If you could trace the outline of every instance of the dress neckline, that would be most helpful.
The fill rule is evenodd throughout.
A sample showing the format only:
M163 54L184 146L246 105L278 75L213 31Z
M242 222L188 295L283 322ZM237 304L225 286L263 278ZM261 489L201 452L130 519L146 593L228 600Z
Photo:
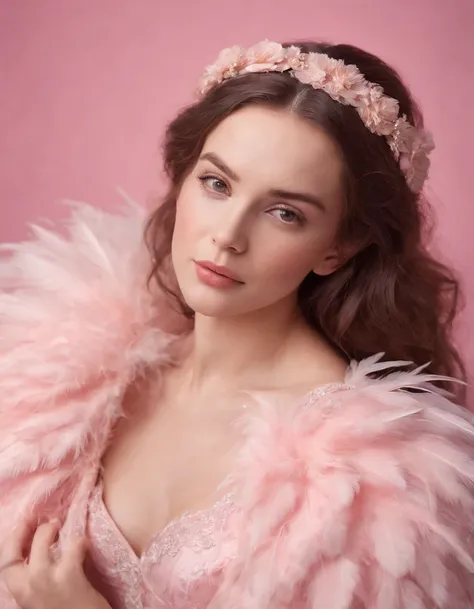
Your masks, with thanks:
M197 521L203 521L208 519L215 512L221 509L227 512L235 511L237 508L235 500L235 491L228 492L209 506L198 510L187 510L173 518L160 530L152 535L140 555L136 552L115 521L105 503L103 494L104 492L102 479L100 477L95 488L94 488L92 500L95 508L106 522L122 545L125 548L133 563L140 563L148 558L155 547L161 548L162 542L166 545L165 541L168 536L172 536L174 531L186 524Z
M173 518L159 531L152 535L140 555L136 552L115 521L105 503L102 477L99 475L96 486L93 491L93 499L96 507L127 553L134 564L139 564L150 555L155 546L160 547L168 535L189 521L207 520L213 513L221 508L225 510L234 511L238 509L236 503L236 491L232 490L207 507L197 510L187 510ZM334 393L352 388L344 382L332 382L317 387L306 394L300 403L305 408L312 408L320 398L329 397Z

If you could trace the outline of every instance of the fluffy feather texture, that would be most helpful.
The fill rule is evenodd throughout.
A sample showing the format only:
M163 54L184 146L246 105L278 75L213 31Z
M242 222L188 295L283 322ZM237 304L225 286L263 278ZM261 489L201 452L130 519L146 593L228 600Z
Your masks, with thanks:
M0 544L15 522L38 511L57 513L66 504L79 502L81 484L86 497L88 485L94 477L111 427L121 412L122 395L133 378L148 366L160 367L169 359L173 337L160 329L162 309L158 295L152 296L145 286L150 260L141 243L145 213L131 204L123 215L110 215L89 206L71 203L72 213L64 236L33 226L35 239L19 245L5 245L0 265L0 384L2 391L0 406Z
M382 374L387 365L375 357L350 367L344 389L315 393L302 404L291 404L285 410L268 403L246 421L247 439L231 482L237 486L241 521L237 520L239 554L229 566L211 609L468 609L474 605L474 429L471 416L434 390L429 374L403 371L403 363L391 363L401 370L374 381L372 374ZM0 497L0 545L19 520L37 514L55 514L66 519L61 542L65 544L71 531L83 528L84 510L111 430L120 413L123 395L133 378L148 367L161 368L172 358L175 336L166 331L167 314L160 294L151 294L145 286L149 260L142 244L144 213L133 205L122 215L111 215L88 206L74 204L66 237L36 227L34 241L2 248L8 251L0 263Z
M300 407L276 411L271 404L266 405L264 415L248 419L248 441L239 460L237 483L244 508L242 512L239 557L230 569L213 608L223 606L250 609L295 609L303 589L307 598L304 607L338 609L393 609L472 608L474 601L474 431L471 414L456 407L430 385L433 378L419 371L391 373L377 381L369 376L386 368L376 356L349 368L345 390L330 392ZM418 393L405 390L418 387Z

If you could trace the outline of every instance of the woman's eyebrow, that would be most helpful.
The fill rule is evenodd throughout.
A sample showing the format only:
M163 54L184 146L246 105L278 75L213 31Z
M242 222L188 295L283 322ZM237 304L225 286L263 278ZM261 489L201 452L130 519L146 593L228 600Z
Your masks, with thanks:
M326 212L326 208L319 198L311 194L295 192L278 189L272 189L269 194L276 197L296 201L306 202L316 207L321 211ZM201 161L207 160L213 164L235 182L241 181L239 177L216 153L208 152L203 154L200 158Z
M226 163L216 154L212 152L204 153L200 158L200 160L208 160L234 181L238 182L240 179L234 171L230 169Z

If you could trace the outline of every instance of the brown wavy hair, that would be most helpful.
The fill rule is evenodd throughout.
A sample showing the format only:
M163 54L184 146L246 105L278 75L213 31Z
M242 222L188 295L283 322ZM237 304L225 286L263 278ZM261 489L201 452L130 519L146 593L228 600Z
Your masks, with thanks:
M170 189L148 221L145 237L154 261L151 277L178 304L182 314L192 319L193 313L184 302L171 267L171 245L177 198L183 181L195 166L207 137L219 123L238 109L257 104L276 109L285 109L324 129L338 145L343 157L346 204L338 236L342 243L357 244L357 253L341 268L330 276L320 277L310 272L299 288L299 307L306 321L324 335L330 343L348 358L358 360L383 351L386 359L410 361L417 365L426 364L428 372L465 379L465 368L452 339L453 321L459 309L460 295L459 281L451 270L431 256L426 246L433 226L427 201L410 190L385 138L372 134L364 125L354 108L337 103L325 93L304 84L284 73L246 74L227 80L209 92L205 98L183 110L167 127L164 143L164 167L170 182ZM309 42L293 43L305 52L321 52L350 64L355 64L368 80L381 85L385 93L399 101L401 111L412 124L421 127L423 120L420 110L396 71L377 57L354 46ZM465 392L459 391L460 400Z

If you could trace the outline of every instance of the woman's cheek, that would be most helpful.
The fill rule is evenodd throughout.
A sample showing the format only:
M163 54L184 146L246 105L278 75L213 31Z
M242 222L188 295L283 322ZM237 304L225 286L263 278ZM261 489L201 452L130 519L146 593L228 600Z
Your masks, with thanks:
M309 261L300 248L292 250L283 247L277 252L268 258L267 267L267 276L271 277L279 281L292 283L296 280L302 281L307 274L311 271L312 266L312 262Z
M199 197L199 194L194 195L189 189L182 191L177 203L175 227L175 231L180 240L187 240L195 234L198 229L198 221L200 216L199 211L199 200L195 197Z

